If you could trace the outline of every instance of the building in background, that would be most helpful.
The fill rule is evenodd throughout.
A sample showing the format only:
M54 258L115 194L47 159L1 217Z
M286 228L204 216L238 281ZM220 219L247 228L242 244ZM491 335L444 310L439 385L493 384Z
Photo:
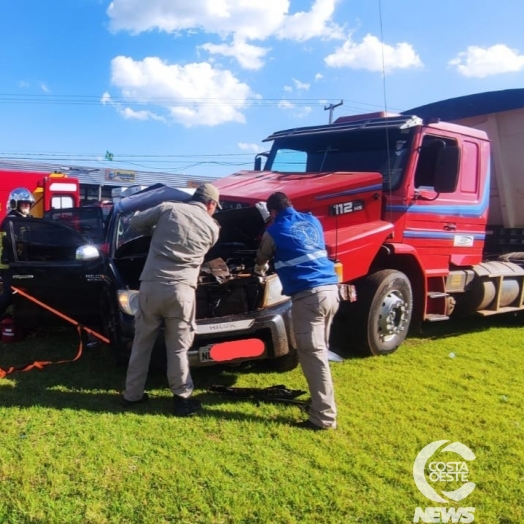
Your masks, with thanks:
M202 177L196 178L186 174L149 171L142 171L116 168L95 168L62 164L35 163L1 159L0 168L20 172L20 186L23 186L23 174L31 172L62 173L78 179L80 183L80 205L90 204L104 200L110 200L120 192L132 187L146 187L153 184L159 183L182 189L187 188L189 193L200 184L215 181L218 177Z

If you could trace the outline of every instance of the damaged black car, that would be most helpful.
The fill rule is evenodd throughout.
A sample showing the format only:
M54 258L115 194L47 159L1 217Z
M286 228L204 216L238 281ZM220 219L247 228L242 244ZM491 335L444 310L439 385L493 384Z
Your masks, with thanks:
M156 186L121 200L115 204L109 217L105 221L100 208L81 208L53 210L43 219L9 218L4 224L13 285L40 301L93 329L99 329L109 339L119 355L129 355L134 333L134 315L136 311L140 276L149 250L150 237L141 236L130 227L130 218L137 211L146 209L164 201L185 201L188 197L187 193L165 186ZM218 242L208 253L202 266L197 287L197 327L194 343L188 354L191 366L207 366L219 363L238 363L249 360L268 359L275 368L283 371L297 365L296 345L291 327L291 301L282 292L281 283L273 270L263 277L254 274L255 254L264 229L266 216L263 207L252 206L218 212L214 216L221 228ZM15 293L13 297L14 314L17 322L28 329L58 321L49 311ZM161 351L163 340L158 339L156 351Z

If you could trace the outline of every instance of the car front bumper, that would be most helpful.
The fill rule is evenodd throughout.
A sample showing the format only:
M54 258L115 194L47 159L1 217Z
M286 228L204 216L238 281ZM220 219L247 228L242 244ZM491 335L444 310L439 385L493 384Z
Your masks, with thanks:
M270 358L277 358L288 353L290 348L295 349L296 345L291 322L291 301L289 300L282 304L243 314L230 315L217 318L202 319L197 321L197 330L193 344L188 353L189 362L192 367L208 366L223 363L239 363L243 361ZM132 339L134 335L134 321L133 317L121 314L122 335L128 339ZM155 346L164 348L163 329Z

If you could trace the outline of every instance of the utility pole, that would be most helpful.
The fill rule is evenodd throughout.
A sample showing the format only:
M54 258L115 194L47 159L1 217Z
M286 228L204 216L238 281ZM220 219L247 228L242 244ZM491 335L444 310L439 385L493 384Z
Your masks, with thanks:
M325 106L324 105L324 110L329 110L329 124L332 124L333 118L333 112L335 108L340 106L343 105L343 100L342 100L337 104L332 104L332 103Z

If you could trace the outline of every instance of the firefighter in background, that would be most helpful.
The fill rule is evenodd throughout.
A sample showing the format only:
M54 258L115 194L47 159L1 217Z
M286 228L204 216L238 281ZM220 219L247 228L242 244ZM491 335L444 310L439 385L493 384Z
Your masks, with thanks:
M12 190L9 196L7 204L9 211L7 216L24 217L30 216L30 210L35 203L35 199L31 192L28 189L21 187Z
M3 285L0 297L0 316L4 314L12 302L12 297L11 282L12 276L9 264L11 261L13 250L10 242L10 238L6 233L6 224L8 217L18 217L20 218L31 217L30 211L36 200L28 189L21 187L12 190L8 198L7 207L9 211L6 217L0 226L1 236L0 273Z

